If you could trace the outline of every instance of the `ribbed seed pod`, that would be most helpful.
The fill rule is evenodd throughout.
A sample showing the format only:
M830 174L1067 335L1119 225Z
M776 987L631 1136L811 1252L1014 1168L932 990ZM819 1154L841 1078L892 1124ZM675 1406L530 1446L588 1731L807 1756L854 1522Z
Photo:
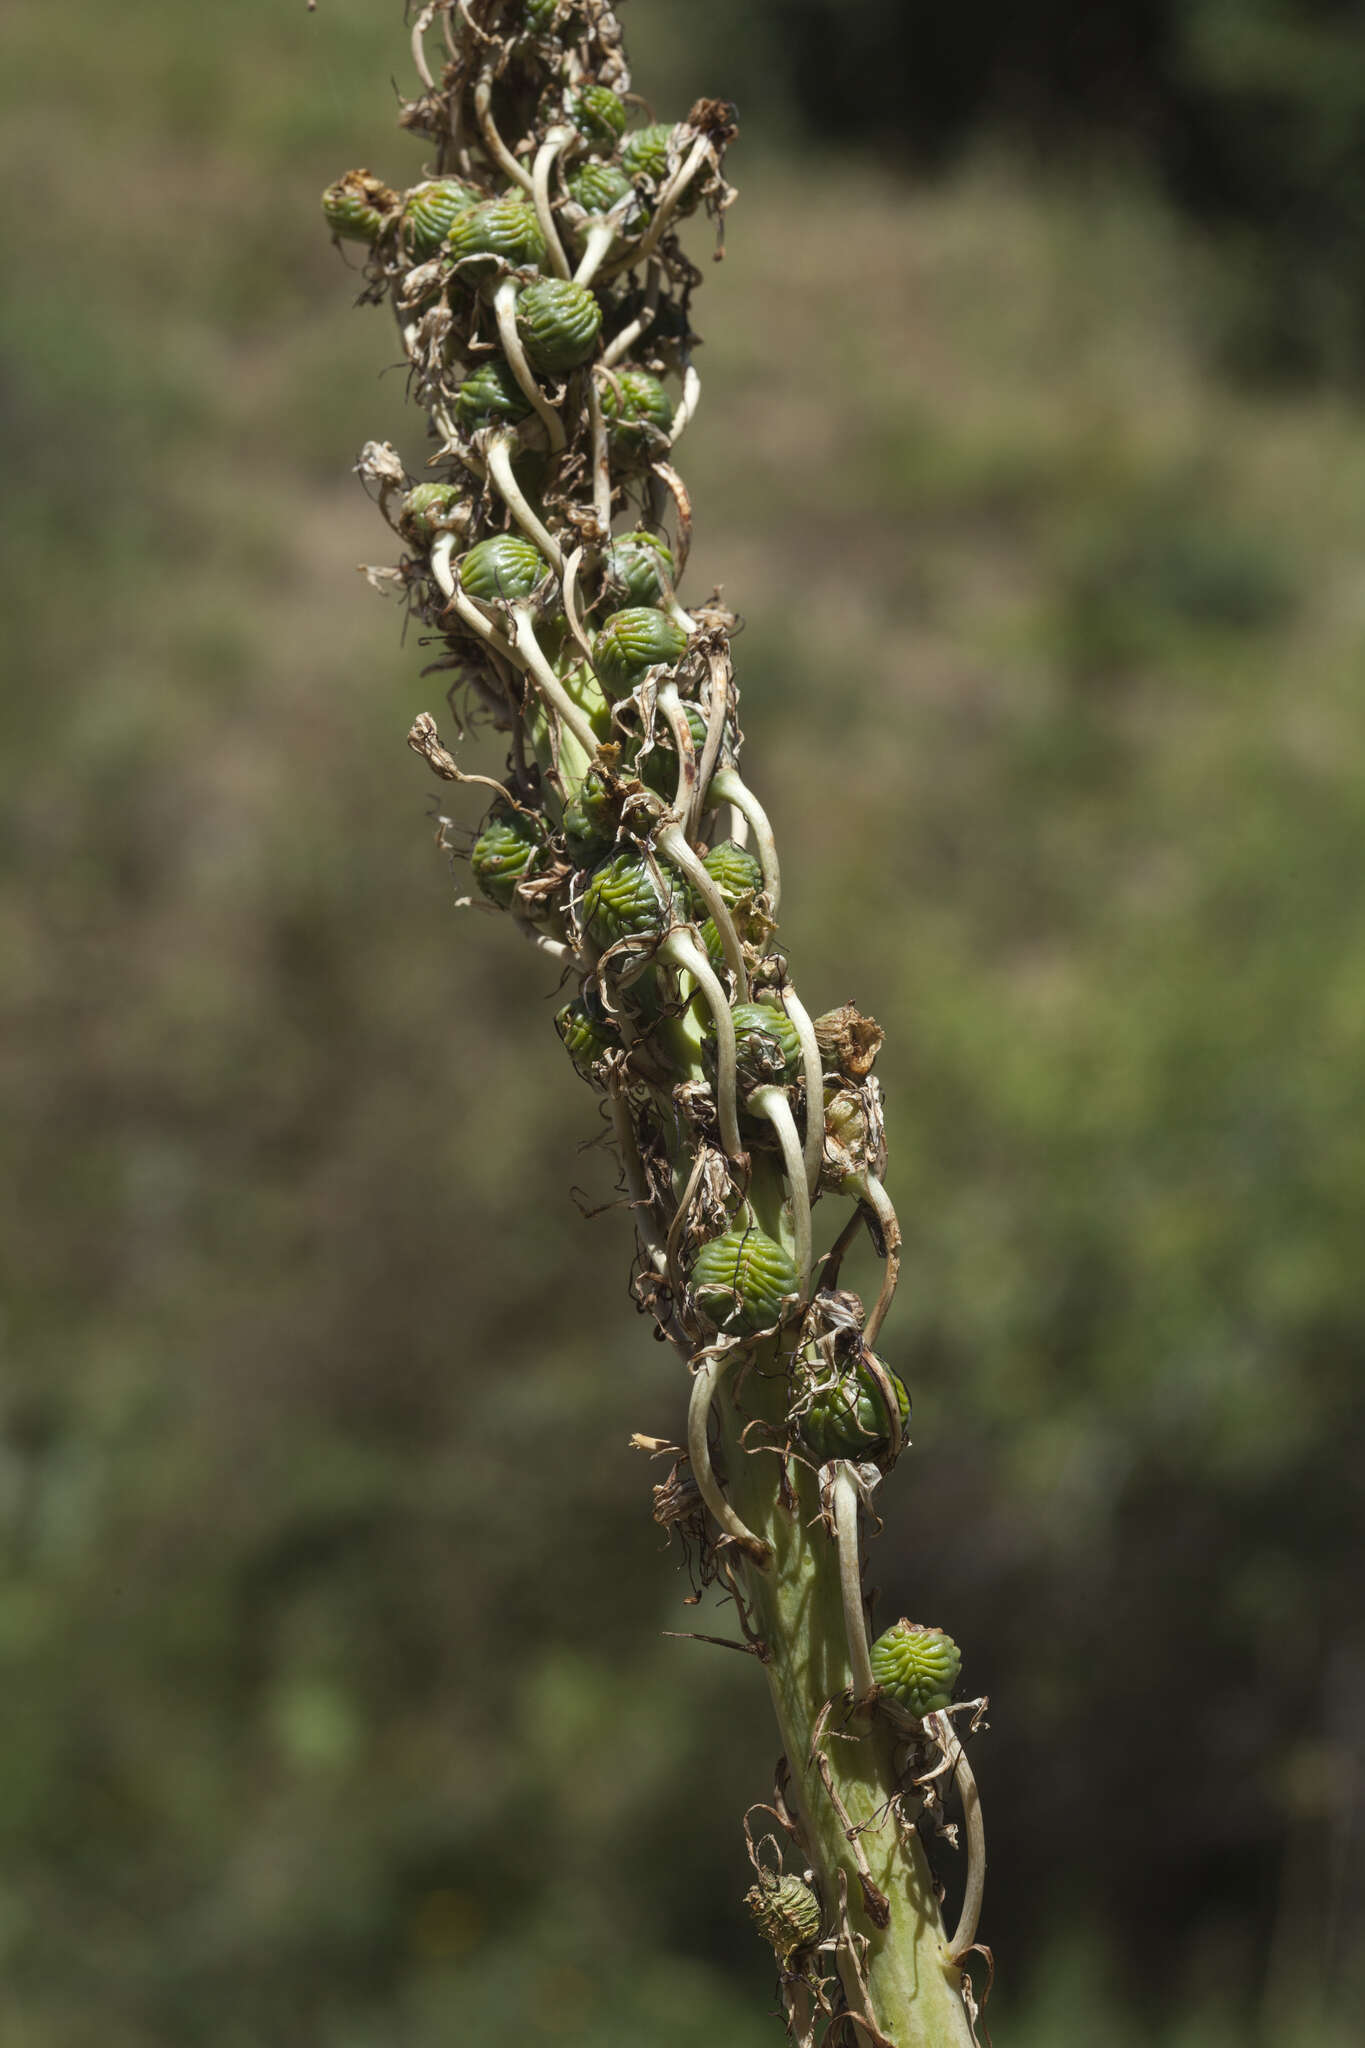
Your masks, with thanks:
M821 1462L836 1458L875 1459L886 1455L891 1448L893 1434L883 1386L863 1362L833 1385L815 1396L798 1421L801 1436L807 1446ZM899 1423L901 1436L911 1417L910 1397L901 1379L883 1366L899 1411Z
M422 262L437 254L456 218L481 202L484 195L453 177L425 181L410 190L404 202L400 234L403 244L412 257Z
M782 1086L793 1080L800 1071L802 1052L800 1036L791 1020L775 1006L751 1003L734 1005L731 1013L736 1037L736 1069L738 1086L742 1097L759 1087L770 1085Z
M529 414L531 407L509 366L501 356L493 356L484 361L460 384L454 406L461 424L470 433L498 423L520 420Z
M944 1710L950 1703L962 1662L958 1646L940 1629L912 1623L902 1618L877 1639L870 1651L871 1669L878 1686L916 1717Z
M516 311L517 328L529 361L535 369L553 375L567 372L588 360L595 350L602 325L602 312L591 292L581 284L552 277L534 282L518 295Z
M460 487L449 483L432 482L416 486L403 498L398 524L401 535L412 545L427 549L440 532L449 530L454 523L450 516L465 500L465 494Z
M477 884L483 894L504 909L512 907L517 883L539 872L544 863L544 846L538 822L526 814L499 803L490 815L471 851L471 867Z
M548 572L546 562L534 544L520 535L500 534L481 541L466 554L460 565L460 583L467 593L486 602L526 599Z
M600 399L611 450L621 460L650 460L666 446L674 415L674 406L661 382L653 374L635 367L602 374L600 381Z
M603 852L615 840L620 814L620 801L598 770L590 769L563 814L562 831L570 858L579 866L585 865Z
M585 1079L595 1079L594 1070L608 1052L621 1049L620 1033L606 1016L596 998L586 995L571 1000L556 1013L554 1023L575 1067Z
M446 239L446 247L457 263L476 258L486 260L478 267L491 268L497 258L514 267L538 266L546 257L546 244L535 212L519 198L504 197L476 204L457 217Z
M590 215L599 215L604 213L633 190L631 179L617 166L591 158L566 180L569 196Z
M651 748L636 760L635 772L645 785L659 795L671 800L676 792L678 781L678 758L671 734L660 734ZM697 706L688 703L683 708L696 751L699 755L706 739L706 722Z
M546 34L552 27L556 16L557 0L524 0L523 11L523 18L528 29L534 34Z
M711 848L704 858L703 865L716 884L727 906L732 907L746 894L756 895L763 887L763 872L760 862L748 849L740 846L734 840L725 840Z
M365 169L354 169L324 191L321 202L325 219L335 237L372 244L399 208L399 195Z
M652 666L673 664L687 648L687 634L674 620L658 610L632 606L611 616L597 635L593 647L594 667L604 690L610 698L619 698L634 689Z
M822 1917L819 1901L814 1892L803 1880L793 1874L779 1876L765 1875L745 1894L744 1901L760 1934L767 1940L783 1963L795 1952L816 1942L821 1935Z
M654 533L641 529L614 539L604 552L602 562L604 575L603 594L609 609L657 604L673 584L674 558L666 543Z
M666 878L662 888L646 860L632 848L623 848L597 866L584 892L582 907L583 924L591 940L604 949L630 938L658 940L676 923L686 918L686 905L680 889L669 895L670 878Z
M647 126L625 137L619 152L623 167L632 180L644 178L660 184L666 175L671 141L674 131L672 124L656 123Z
M690 1289L697 1313L721 1334L750 1335L778 1324L786 1297L799 1294L800 1280L792 1260L784 1247L755 1227L731 1231L702 1245L690 1272Z
M569 120L588 140L613 147L624 133L627 120L627 111L623 101L610 89L597 85L589 85L569 97L566 109Z

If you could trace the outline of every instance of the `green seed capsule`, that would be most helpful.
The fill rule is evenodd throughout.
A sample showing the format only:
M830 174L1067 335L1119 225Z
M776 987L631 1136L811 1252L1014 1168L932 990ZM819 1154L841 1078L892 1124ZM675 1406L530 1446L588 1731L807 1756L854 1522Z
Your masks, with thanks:
M471 851L471 865L476 882L482 893L503 908L513 907L517 882L537 874L544 865L544 845L538 826L530 816L500 804L492 812Z
M620 1033L606 1016L596 998L585 996L571 1000L555 1016L554 1023L576 1069L587 1079L595 1079L595 1069L608 1052L622 1048Z
M822 1917L818 1898L805 1882L792 1873L780 1877L765 1875L746 1893L744 1901L760 1934L768 1941L783 1963L795 1952L816 1942L821 1935Z
M521 419L531 412L530 404L506 361L500 356L494 356L481 363L461 384L456 395L455 408L461 424L470 433L492 425Z
M697 1312L719 1332L734 1335L750 1335L778 1324L786 1297L799 1294L799 1275L786 1249L754 1227L729 1232L702 1246L691 1268L690 1285Z
M659 940L672 925L685 919L686 905L680 890L668 895L671 879L665 870L662 888L646 860L631 848L622 849L597 866L585 890L582 907L583 923L589 936L603 949L630 938Z
M659 603L673 584L674 560L670 549L659 536L642 529L619 537L608 546L603 555L604 595L611 610L627 605L643 607Z
M567 179L567 189L572 199L590 215L602 215L633 190L631 178L615 166L592 158Z
M528 358L535 369L555 376L585 363L595 350L602 325L601 310L589 289L569 280L542 279L528 286L518 297L516 311L517 328Z
M464 557L460 565L460 583L468 594L486 602L521 600L527 598L547 573L547 566L538 549L521 535L501 534L481 541Z
M652 608L632 607L614 614L597 634L593 649L594 666L605 693L613 699L627 694L640 683L651 666L673 664L687 648L687 634L672 618Z
M568 118L584 137L594 142L614 146L624 133L627 120L627 110L622 100L610 89L597 85L589 85L569 98L567 109Z
M451 516L464 502L464 492L457 485L433 482L417 486L406 494L399 513L399 531L410 544L428 549L439 533L450 530L453 523Z
M600 399L610 447L619 458L627 460L649 459L664 448L674 415L674 406L659 379L647 371L627 368L604 375L600 382Z
M335 237L372 244L399 207L399 195L364 168L348 172L324 192L321 203L326 221Z
M752 853L731 840L725 840L712 847L702 863L715 882L727 906L733 908L744 895L756 895L763 887L763 871L760 863Z
M740 1004L733 1007L732 1016L736 1039L736 1075L741 1097L767 1084L781 1086L793 1080L800 1071L802 1052L800 1036L791 1020L775 1006L760 1004ZM708 1036L714 1035L708 1026Z
M400 231L402 243L413 258L423 261L436 255L457 218L482 201L481 194L456 178L439 178L419 184L408 193L404 204Z
M821 1462L836 1458L873 1459L885 1456L891 1449L893 1433L883 1387L862 1362L835 1385L817 1394L799 1419L800 1434L807 1446ZM911 1417L910 1397L900 1378L885 1368L899 1413L901 1437Z
M456 262L480 258L479 268L490 269L497 258L514 267L538 266L546 258L546 244L535 212L519 198L505 197L482 202L459 215L450 230L445 245Z
M962 1662L958 1646L942 1630L900 1620L878 1638L871 1648L870 1659L874 1679L886 1693L918 1718L945 1709L950 1703Z
M523 17L526 28L534 34L547 34L553 26L557 9L557 0L524 0Z
M660 184L666 175L671 141L674 131L671 124L655 123L634 132L621 143L620 158L627 175L633 180L644 178Z
M577 865L582 866L597 857L615 841L620 815L620 801L598 770L590 768L571 802L565 808L561 825L567 851Z

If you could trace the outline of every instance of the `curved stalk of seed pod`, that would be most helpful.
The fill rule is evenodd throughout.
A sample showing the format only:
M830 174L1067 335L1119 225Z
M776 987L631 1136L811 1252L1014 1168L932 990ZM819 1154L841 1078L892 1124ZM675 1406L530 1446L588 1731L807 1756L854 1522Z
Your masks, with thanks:
M937 1712L926 1717L936 1740L954 1769L967 1832L967 1875L962 1904L956 1928L946 1944L948 1955L954 1963L960 1962L975 1944L983 1897L986 1866L985 1834L979 1791L963 1745L947 1712Z
M591 668L593 661L593 648L582 622L577 599L577 578L585 550L579 545L565 558L561 578L561 591L567 624L573 637Z
M730 909L712 876L687 840L682 825L672 820L661 825L656 836L658 851L683 874L703 900L710 915L715 922L726 962L736 981L736 1001L748 1002L748 980L743 948L734 924Z
M763 871L765 889L770 901L772 913L776 917L780 901L780 869L774 836L766 812L733 767L724 764L711 774L709 792L731 804L745 817L753 831L759 860Z
M814 1196L822 1165L824 1141L824 1087L823 1064L813 1022L792 985L788 981L782 988L782 1007L800 1036L805 1097L804 1163L808 1192Z
M491 100L493 77L491 67L485 66L475 87L474 98L475 113L486 148L503 171L529 195L532 191L532 177L506 146L494 122L491 111Z
M557 577L563 578L564 558L560 546L530 506L515 476L512 463L512 448L519 445L514 430L503 430L490 437L486 447L486 464L488 473L518 524L545 557Z
M612 488L606 423L596 379L589 378L587 397L592 455L593 501L595 518L604 540L611 534L611 517Z
M556 220L550 203L549 180L556 159L573 137L573 130L556 126L549 131L536 154L532 174L532 191L534 206L546 244L549 261L556 275L565 280L571 277L571 270L560 239Z
M678 927L668 933L657 949L658 959L692 976L711 1013L716 1037L716 1105L722 1143L727 1155L738 1163L745 1157L738 1122L735 1031L728 998L703 949L686 927Z
M699 765L697 782L694 790L692 810L687 822L690 838L698 835L703 812L710 807L708 791L722 748L729 705L728 681L729 669L726 657L712 653L709 662L709 689L706 706L707 716L707 731Z
M567 693L561 680L555 673L538 642L531 612L524 604L514 603L511 608L514 625L514 644L517 655L546 700L591 759L596 756L599 744L586 715Z
M649 226L641 242L615 265L612 272L627 267L632 268L655 252L670 221L687 188L709 154L709 145L704 137L698 137L687 157L664 186Z
M799 1275L802 1305L808 1298L812 1257L812 1232L810 1198L800 1140L787 1091L779 1086L769 1085L754 1090L747 1098L746 1107L750 1113L764 1116L771 1123L778 1140L790 1189L793 1235L793 1259Z
M863 1595L858 1530L859 1492L849 1461L840 1459L836 1464L832 1492L832 1508L838 1554L840 1583L855 1703L865 1700L876 1690L876 1682L872 1672Z
M453 532L439 535L431 551L429 565L432 577L463 623L518 667L524 667L506 636L484 616L467 596L452 568L452 557L459 539Z
M689 363L684 371L683 390L671 424L669 439L670 448L675 447L685 429L694 417L700 400L701 388L700 378L694 366Z
M885 1256L881 1286L875 1303L867 1318L865 1340L869 1347L873 1345L894 1297L898 1285L902 1236L896 1211L883 1184L869 1168L845 1178L842 1191L856 1197L872 1210L879 1224L885 1246Z
M509 275L498 284L494 293L493 306L503 352L521 390L546 427L552 453L560 451L566 446L565 428L558 412L551 406L530 367L517 329L515 313L517 290L516 280Z
M603 214L594 218L586 230L582 255L574 275L574 281L586 286L591 283L617 239L626 214L634 204L635 194L631 192L625 195ZM633 251L628 253L612 271L625 267L634 267L637 259Z
M413 64L423 84L429 92L435 91L435 80L427 63L424 46L424 37L439 10L433 0L429 0L429 4L422 7L413 24L410 40Z
M703 1501L720 1527L759 1563L767 1563L768 1548L748 1527L730 1504L715 1474L710 1455L709 1426L711 1407L717 1387L734 1359L734 1349L719 1356L705 1358L697 1369L689 1402L687 1425L687 1446L692 1475Z
M694 739L675 683L669 680L661 684L656 694L656 706L666 720L672 733L679 762L679 771L673 806L674 810L683 821L685 830L695 793L698 770Z
M625 357L653 323L657 314L661 275L658 260L651 260L648 269L644 303L641 313L616 336L604 351L601 359L602 367L610 368Z

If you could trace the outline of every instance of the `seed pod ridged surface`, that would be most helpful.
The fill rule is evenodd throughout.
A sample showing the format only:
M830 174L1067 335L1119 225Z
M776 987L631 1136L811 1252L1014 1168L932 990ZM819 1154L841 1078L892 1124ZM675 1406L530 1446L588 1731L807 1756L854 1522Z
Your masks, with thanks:
M520 535L494 535L478 543L463 559L460 565L460 582L466 592L486 602L511 601L527 598L546 574L546 564L538 549Z
M546 259L546 243L534 211L518 198L501 198L483 202L458 215L446 239L446 248L457 262L473 258L488 259L488 267L498 258L515 267L537 266Z
M652 608L632 607L613 614L596 637L593 650L594 665L603 687L612 697L624 696L637 686L651 667L675 663L687 647L687 633L671 618Z
M572 281L555 278L535 281L520 294L516 308L517 328L528 358L535 369L550 374L564 373L586 362L596 348L602 325L602 312L590 290Z
M792 1873L779 1877L764 1877L745 1894L745 1901L757 1929L783 1961L798 1950L819 1940L822 1924L821 1908L815 1893L802 1879Z
M660 380L651 373L634 367L602 375L600 398L612 450L621 458L647 460L665 447L674 416L674 405Z
M918 1718L947 1708L961 1668L961 1654L955 1642L942 1630L901 1620L881 1635L871 1647L871 1669L877 1685Z
M628 938L659 938L685 909L680 893L670 896L662 892L649 863L632 848L624 848L595 868L583 896L583 921L594 942L606 948Z
M538 829L526 815L500 805L490 817L471 850L471 868L480 890L502 908L511 908L517 883L539 871L544 861L544 848Z
M891 1431L882 1386L862 1363L839 1379L838 1383L816 1394L800 1419L800 1433L807 1446L822 1461L837 1458L860 1459L885 1455L891 1444ZM898 1376L886 1369L899 1412L899 1425L902 1433L910 1420L911 1406L908 1392Z
M437 254L456 219L481 201L482 195L457 179L441 178L428 181L412 189L407 195L402 213L401 239L413 257L422 261Z
M797 1294L800 1282L793 1260L783 1246L755 1227L728 1232L702 1246L691 1268L690 1285L697 1310L717 1331L727 1334L753 1334L778 1324L786 1298Z
M456 396L456 412L462 426L470 433L500 422L510 422L525 418L531 411L530 404L504 357L496 356L481 362L459 386Z

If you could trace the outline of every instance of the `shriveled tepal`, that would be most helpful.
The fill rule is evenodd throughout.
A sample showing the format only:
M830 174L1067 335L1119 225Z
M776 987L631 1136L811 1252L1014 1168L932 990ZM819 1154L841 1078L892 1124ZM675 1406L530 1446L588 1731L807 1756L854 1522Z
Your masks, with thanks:
M906 1447L911 1403L882 1332L896 1288L903 1234L887 1191L875 1025L846 1001L814 1020L798 996L776 937L781 878L773 831L741 761L731 616L719 605L680 602L693 521L676 449L700 401L690 309L701 277L678 243L681 223L718 223L733 196L721 168L735 123L726 103L702 100L677 122L642 122L614 12L601 0L433 0L411 11L411 48L421 87L399 118L430 150L404 192L362 169L342 173L322 201L333 235L366 248L365 297L392 305L428 439L413 472L390 446L368 443L358 466L403 550L388 579L438 643L461 721L491 724L509 743L502 779L467 777L425 712L408 743L446 783L469 785L473 883L541 953L559 994L566 1085L597 1090L609 1119L636 1237L631 1289L679 1357L678 1444L636 1439L672 1460L654 1514L691 1546L701 1581L731 1596L744 1646L769 1684L783 1744L774 1793L744 1818L754 1924L770 1944L791 2039L807 2048L968 2048L976 2009L962 1961L975 1944L984 1855L979 1806L961 1740L980 1724L980 1702L953 1702L958 1652L941 1629L901 1620L871 1648L862 1568L876 1490ZM946 1932L926 1842L950 1869L943 1789L957 1782L966 1849L958 1926ZM870 1306L840 1284L844 1253L865 1227L882 1267Z

